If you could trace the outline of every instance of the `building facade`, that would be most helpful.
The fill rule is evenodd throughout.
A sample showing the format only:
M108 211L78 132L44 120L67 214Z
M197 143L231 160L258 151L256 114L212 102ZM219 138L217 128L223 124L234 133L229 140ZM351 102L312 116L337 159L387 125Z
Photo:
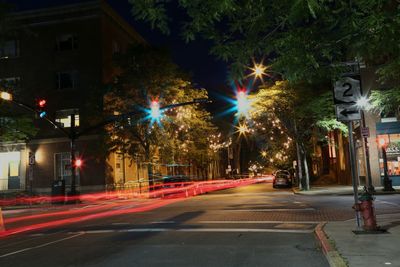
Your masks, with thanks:
M113 54L122 53L133 43L146 43L141 36L104 1L99 0L49 8L21 11L10 15L16 28L15 38L6 41L2 46L2 57L0 61L0 79L19 89L18 100L34 107L37 99L45 99L48 116L52 118L68 133L75 123L74 131L80 131L96 123L98 112L102 110L103 91L106 84L110 82L115 73L112 63ZM38 131L35 138L27 142L7 143L0 144L0 191L15 190L31 190L35 192L50 192L53 181L63 179L68 187L71 183L71 168L70 139L42 118L35 118L35 125ZM114 154L107 159L105 150L102 146L102 129L98 129L76 139L75 156L83 158L83 166L76 171L77 189L83 192L101 190L121 176L131 172L136 177L138 172L125 170L125 168L140 169L139 164L129 164Z

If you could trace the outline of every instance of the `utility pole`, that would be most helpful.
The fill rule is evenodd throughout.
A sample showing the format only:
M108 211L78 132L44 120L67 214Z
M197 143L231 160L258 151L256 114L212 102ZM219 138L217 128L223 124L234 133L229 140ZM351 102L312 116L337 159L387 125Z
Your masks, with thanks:
M70 123L71 125L69 139L70 137L70 151L71 163L70 161L71 167L71 182L70 195L73 196L77 195L76 186L76 169L75 144L76 135L75 126L75 115L74 113L70 115Z

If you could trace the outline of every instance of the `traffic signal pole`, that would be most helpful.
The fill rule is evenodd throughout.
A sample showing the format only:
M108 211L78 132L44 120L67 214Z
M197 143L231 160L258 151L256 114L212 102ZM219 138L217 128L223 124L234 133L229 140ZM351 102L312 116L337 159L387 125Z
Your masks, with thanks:
M76 131L76 126L75 122L76 114L70 114L71 124L70 131L68 131L63 128L54 120L50 118L45 114L42 116L42 111L35 108L29 105L13 99L12 95L8 93L1 92L1 99L11 102L24 109L40 116L40 117L48 122L69 139L70 143L71 171L71 182L70 195L73 196L78 194L78 191L76 189L76 168L77 170L75 151L76 153L76 147L75 142L81 135L86 134L94 130L104 126L111 123L134 116L142 114L143 112L136 111L130 112L112 117L96 125L87 128L79 132ZM209 103L210 101L206 98L199 98L189 102L178 103L165 106L160 108L160 112L170 109L182 106L203 103Z
M71 170L71 182L70 195L73 196L77 195L76 186L76 166L75 147L75 140L76 136L75 129L75 114L71 114L70 116L71 124L69 139L70 139L70 144Z

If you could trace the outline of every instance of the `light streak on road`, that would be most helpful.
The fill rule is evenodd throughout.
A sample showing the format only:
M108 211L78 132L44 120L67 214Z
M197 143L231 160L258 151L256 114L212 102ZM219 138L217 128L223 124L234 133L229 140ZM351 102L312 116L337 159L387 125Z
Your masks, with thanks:
M146 211L155 209L195 196L214 191L238 187L266 181L263 179L253 179L247 178L236 180L216 180L196 182L170 183L165 183L151 187L149 191L144 194L140 194L140 192L129 190L120 190L117 192L107 193L87 194L79 196L79 199L89 203L97 203L97 206L84 206L80 205L70 206L78 209L60 210L46 212L38 214L23 215L10 218L5 218L6 231L0 232L0 237L4 237L29 231L40 230L90 220ZM61 199L60 198L45 197L40 200L52 201ZM108 203L103 200L120 200L122 199L130 199L123 201ZM52 221L40 222L36 221L44 219L49 219ZM147 202L138 201L139 198L146 198ZM32 198L24 198L23 201L32 201ZM61 219L59 218L65 215L67 218ZM37 212L43 212L39 208ZM20 225L24 223L28 225Z

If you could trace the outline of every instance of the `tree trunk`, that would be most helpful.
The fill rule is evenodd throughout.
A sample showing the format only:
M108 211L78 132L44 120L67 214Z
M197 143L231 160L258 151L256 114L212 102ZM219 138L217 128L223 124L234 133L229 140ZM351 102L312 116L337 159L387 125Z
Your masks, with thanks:
M145 156L147 164L147 168L149 184L150 190L151 190L154 185L154 181L153 172L152 164L150 154L150 148L151 147L147 146L145 148Z
M308 167L307 158L306 152L304 148L304 145L302 145L303 149L303 158L304 164L305 180L305 186L304 184L305 188L303 189L307 190L310 190L310 180Z
M301 152L298 140L298 135L296 122L294 119L294 123L295 139L296 145L297 163L297 169L298 185L300 190L304 189L303 188L302 182L303 178L302 163Z

